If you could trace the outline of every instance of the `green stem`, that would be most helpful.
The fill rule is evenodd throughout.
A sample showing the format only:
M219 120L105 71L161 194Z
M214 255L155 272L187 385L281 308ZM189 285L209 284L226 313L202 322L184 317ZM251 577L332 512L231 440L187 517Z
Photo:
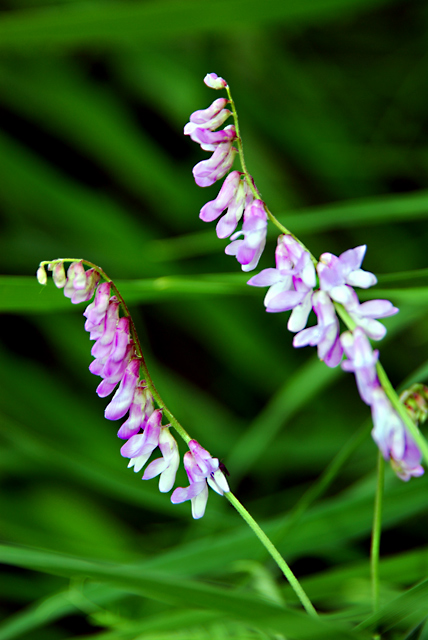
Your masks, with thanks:
M265 533L246 509L232 493L229 492L224 494L226 498L238 512L259 539L281 570L296 594L308 614L314 617L319 617L311 602L297 579L284 559Z
M379 608L379 595L380 591L379 572L379 558L381 531L382 513L382 505L384 486L384 472L385 462L382 454L379 450L378 456L377 475L377 485L374 509L373 526L372 531L370 564L371 568L372 600L373 608L373 613L377 612Z
M187 444L192 439L189 435L171 412L167 408L155 386L148 370L142 351L138 336L132 317L126 304L118 289L114 283L100 267L88 261L79 259L60 259L52 261L44 261L39 265L52 264L59 262L80 262L96 270L105 281L110 283L115 293L119 300L125 315L129 318L132 336L135 344L135 348L139 359L146 383L155 400L159 407L163 409L164 413L168 418L171 424ZM317 613L312 604L286 562L270 540L257 523L243 506L231 492L226 492L225 496L247 523L268 551L286 577L299 598L306 611L312 616L317 617Z

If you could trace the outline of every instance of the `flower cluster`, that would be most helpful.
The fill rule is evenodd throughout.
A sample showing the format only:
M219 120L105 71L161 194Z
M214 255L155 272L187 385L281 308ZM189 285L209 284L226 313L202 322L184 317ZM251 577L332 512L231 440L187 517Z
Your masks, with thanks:
M294 335L293 347L316 346L319 358L329 367L337 367L342 361L344 352L348 359L342 364L343 369L354 372L361 397L371 408L374 422L373 437L386 459L390 458L393 467L399 477L406 480L423 472L420 465L421 453L385 394L376 373L377 351L372 350L368 339L381 340L387 331L379 320L399 312L388 300L372 300L360 303L354 287L366 289L377 283L376 276L360 268L367 248L363 245L346 251L339 256L324 252L317 262L300 242L288 232L279 236L275 255L276 267L265 269L248 281L249 285L269 288L264 300L266 310L271 313L291 311L287 327ZM227 210L217 224L217 235L221 238L230 237L243 215L242 229L231 236L232 242L226 249L227 255L235 255L245 271L254 270L265 247L267 220L267 210L243 164L244 174L234 170L227 176L216 199L204 205L200 213L201 219L207 222L215 220ZM198 186L207 186L224 176L232 166L235 151L232 146L233 136L239 130L237 121L222 132L213 133L232 113L226 108L227 100L219 98L207 110L193 113L183 132L206 149L215 151L211 160L197 164L193 172ZM215 74L208 74L204 80L211 89L226 89L235 114L227 82ZM355 325L353 332L340 333L340 325L337 311L339 304L351 322ZM318 322L314 326L306 327L312 309ZM237 137L238 146L242 157L242 145ZM215 164L218 169L205 172ZM188 489L190 496L192 484Z
M103 378L97 389L98 396L104 398L115 392L104 413L107 420L118 420L128 416L119 429L117 436L126 441L121 448L122 456L130 459L127 467L133 467L135 472L140 472L156 448L160 449L162 457L154 460L146 467L142 479L148 480L160 475L159 490L168 493L173 487L180 461L178 446L167 425L162 425L162 409L154 409L154 400L144 380L140 379L141 358L138 354L131 330L130 316L120 316L121 300L111 292L112 284L109 280L100 283L100 272L94 268L85 270L82 261L71 262L66 275L63 260L57 260L47 264L57 288L63 288L65 296L70 298L73 304L94 299L82 314L86 317L85 327L94 343L91 353L94 358L89 367L91 373ZM219 467L218 459L214 458L194 440L190 440L189 445L191 450L184 457L184 465L190 480L189 490L177 489L172 495L171 502L176 503L191 499L193 516L198 519L204 514L208 495L207 483L221 495L229 490L227 482ZM47 284L47 275L42 262L37 272L38 281L42 284Z
M210 222L222 216L217 224L216 230L219 238L231 237L232 242L226 248L226 254L235 256L245 272L255 269L265 246L267 229L267 216L263 201L255 196L257 192L253 184L248 182L243 173L234 170L226 178L216 199L205 204L201 209L200 218L206 222ZM195 181L201 187L211 186L226 175L232 167L237 150L233 145L238 136L234 125L226 126L224 130L216 131L232 113L226 106L229 101L225 98L218 98L207 109L194 112L190 117L190 122L185 125L183 134L188 135L206 151L213 151L211 158L198 163L193 170ZM217 89L227 88L227 83L215 74L208 74L204 81L210 88ZM234 233L242 217L243 219L242 229Z
M373 422L372 436L386 460L390 459L392 467L398 476L405 481L409 480L412 476L417 477L425 473L421 465L421 453L397 412L393 408L383 389L380 384L376 371L376 365L378 358L378 351L373 351L366 334L361 327L357 327L353 332L344 332L341 337L341 342L348 359L341 364L343 369L354 373L360 395L364 402L371 407Z

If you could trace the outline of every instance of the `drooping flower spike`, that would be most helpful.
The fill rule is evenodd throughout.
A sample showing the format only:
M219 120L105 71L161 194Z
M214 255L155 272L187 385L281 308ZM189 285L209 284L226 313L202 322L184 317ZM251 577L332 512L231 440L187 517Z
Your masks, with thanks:
M374 415L380 414L374 409L373 394L377 397L381 388L376 371L378 352L373 352L368 339L379 340L386 334L386 328L378 320L395 314L399 311L389 300L372 300L361 303L353 287L366 289L378 283L375 275L361 268L366 251L365 245L350 249L337 256L331 253L323 253L318 262L295 237L285 231L279 237L275 254L276 268L265 269L248 281L249 286L270 287L264 299L266 311L273 314L291 310L287 328L296 334L292 343L297 348L309 345L317 347L318 356L328 367L336 367L342 361L344 350L347 356L342 369L354 372L361 397L371 407ZM200 218L207 223L220 218L216 228L219 239L231 236L231 242L225 249L226 254L235 255L244 272L256 268L265 246L268 211L247 171L243 157L241 141L236 138L242 164L242 172L232 171L226 178L216 198L201 207ZM213 157L196 165L194 172L196 182L201 186L208 185L228 172L222 158L227 156L219 148L225 145L226 129L215 137L211 132L232 113L226 109L227 100L219 98L208 109L194 112L185 128L185 133L200 144L203 149L214 151ZM212 72L203 79L207 86L214 89L226 89L235 119L235 134L239 129L236 113L227 82ZM354 331L340 335L340 324L337 312L341 310L341 317L346 316ZM412 463L415 458L415 445L406 432L407 451L412 452ZM317 325L306 328L311 310L316 314ZM402 460L394 468L411 469L411 464ZM397 474L404 479L414 472L405 470ZM269 211L269 216L280 229L285 230ZM234 232L243 215L242 231ZM390 460L399 460L394 449Z
M41 263L37 271L37 279L42 284L47 284L46 264L56 286L63 289L65 295L75 303L89 300L95 295L83 314L86 318L85 328L94 344L91 351L94 359L89 368L92 373L103 378L97 388L97 393L101 399L115 393L104 411L108 420L118 420L125 418L117 433L118 437L126 441L121 448L121 455L130 459L128 466L139 472L145 466L155 449L159 448L161 456L148 464L141 479L146 480L159 476L159 490L164 493L172 490L180 461L180 456L177 443L171 433L168 425L162 426L162 408L155 409L153 396L145 380L140 379L140 370L143 360L137 337L138 350L131 329L131 319L125 307L127 315L120 316L123 301L111 281L98 282L103 272L94 266L85 271L82 261L72 261L66 273L63 259L50 263ZM203 447L191 445L194 455L191 466L199 463L200 473L204 473L209 469L209 478L203 480L203 486L207 487L207 482L220 494L230 490L218 465L218 460L210 457ZM201 504L205 510L206 499L199 497L194 511L195 517L202 517ZM189 455L184 461L189 466ZM117 295L111 295L113 287ZM183 429L183 437L189 438ZM176 422L176 428L183 428Z

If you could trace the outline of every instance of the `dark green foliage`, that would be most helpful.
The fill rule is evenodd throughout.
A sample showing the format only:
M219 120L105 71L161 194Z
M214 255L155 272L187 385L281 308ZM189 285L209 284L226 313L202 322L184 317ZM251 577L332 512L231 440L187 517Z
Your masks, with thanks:
M190 113L219 97L201 82L206 73L215 72L229 80L239 113L248 167L271 210L316 254L368 244L365 267L379 275L379 286L361 297L389 297L402 311L386 321L388 336L380 345L382 361L397 388L428 380L428 222L427 5L416 0L231 0L69 1L3 0L0 21L0 306L0 564L0 640L57 640L80 637L104 640L366 639L379 628L385 640L427 639L428 591L428 481L425 477L402 484L388 469L381 546L381 611L372 617L368 556L375 486L376 448L370 437L369 410L359 399L352 376L325 367L309 349L292 350L286 314L265 314L262 290L249 287L235 260L223 254L226 243L198 218L199 208L217 194L217 186L200 190L193 181L191 167L206 156L181 133ZM98 264L115 280L131 308L156 386L185 429L228 466L231 488L275 542L322 614L319 623L302 614L294 595L256 539L225 500L212 493L203 520L192 521L189 503L175 506L157 490L157 481L142 482L119 455L118 425L102 418L106 402L95 395L97 379L89 373L90 342L83 328L83 305L74 308L51 283L43 289L33 277L39 261L62 257L85 258ZM274 266L275 232L272 227L261 267Z

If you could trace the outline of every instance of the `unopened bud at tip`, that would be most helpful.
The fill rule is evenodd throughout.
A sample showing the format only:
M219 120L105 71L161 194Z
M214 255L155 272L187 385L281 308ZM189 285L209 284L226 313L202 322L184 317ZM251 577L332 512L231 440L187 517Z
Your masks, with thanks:
M210 88L218 90L221 89L225 88L228 86L226 81L222 78L218 76L214 73L211 73L206 75L204 79L204 83Z
M36 275L38 282L42 285L46 285L47 283L47 276L45 268L42 264L38 269Z

